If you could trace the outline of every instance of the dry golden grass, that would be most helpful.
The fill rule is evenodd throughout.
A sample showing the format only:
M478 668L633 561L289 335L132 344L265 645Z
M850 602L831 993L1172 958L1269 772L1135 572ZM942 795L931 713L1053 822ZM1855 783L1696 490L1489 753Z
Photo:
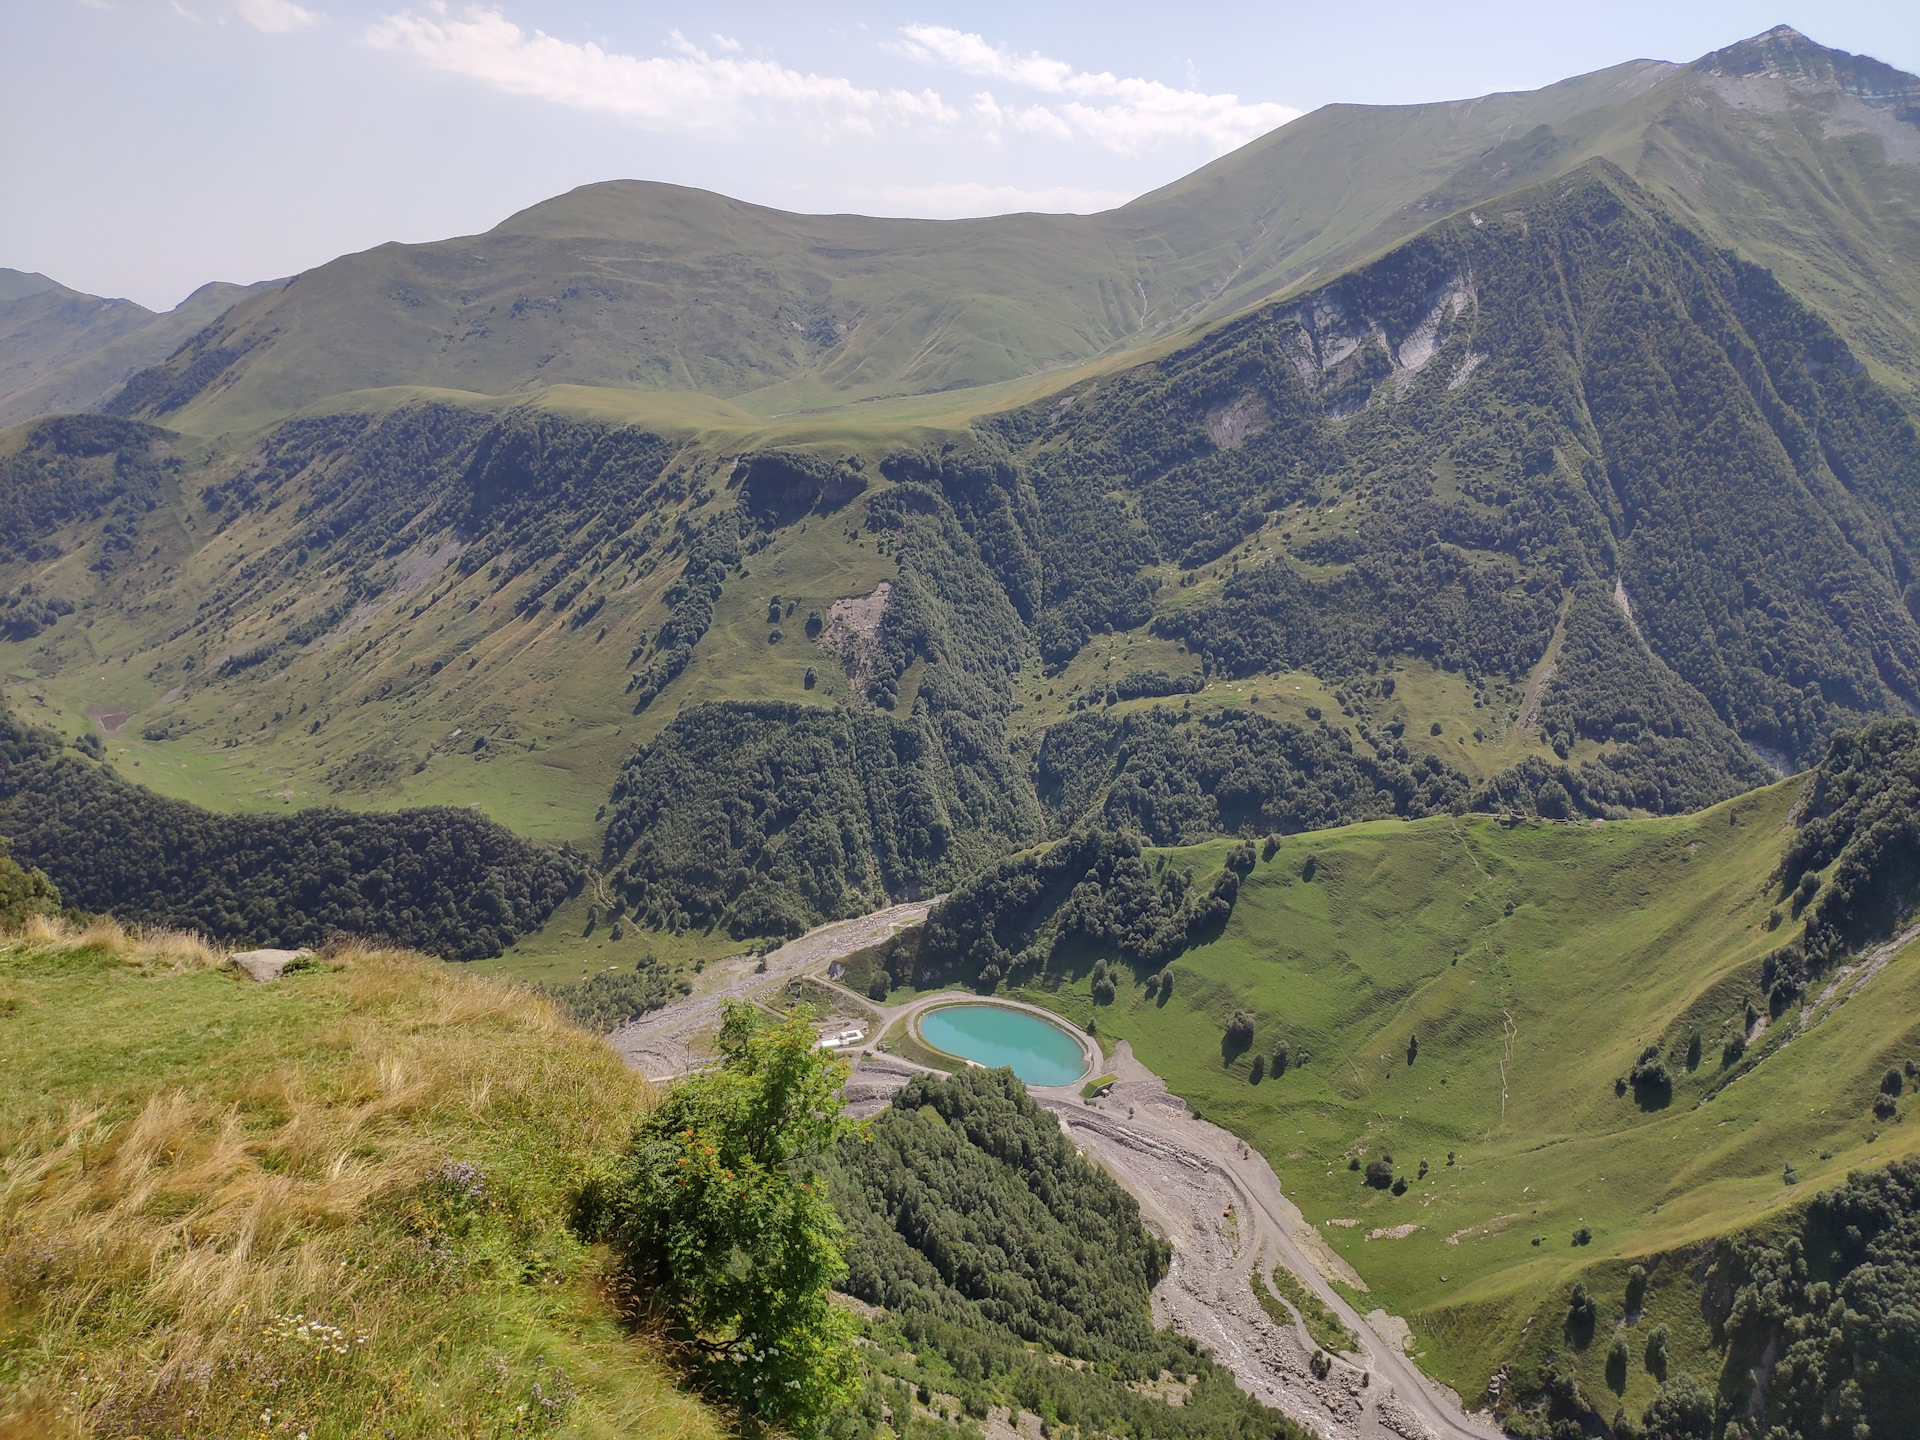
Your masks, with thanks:
M566 1211L579 1180L619 1147L651 1099L645 1083L533 996L410 955L350 944L329 950L314 969L263 986L235 976L202 939L39 920L0 950L8 1054L0 1084L0 1435L478 1435L539 1430L632 1436L717 1434L713 1414L675 1388L651 1344L622 1330L602 1290L598 1257L566 1230Z

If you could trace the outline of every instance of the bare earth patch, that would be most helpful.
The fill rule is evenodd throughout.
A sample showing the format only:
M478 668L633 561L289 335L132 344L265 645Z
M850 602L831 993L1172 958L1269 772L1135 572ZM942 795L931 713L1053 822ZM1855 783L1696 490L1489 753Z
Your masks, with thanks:
M834 602L829 610L825 628L816 642L820 647L838 655L849 677L857 684L863 684L870 675L875 641L892 589L891 582L881 581L870 594L843 598Z
M1455 1232L1447 1237L1445 1243L1456 1246L1464 1239L1500 1234L1507 1224L1519 1217L1517 1213L1499 1215L1482 1225L1467 1227Z
M110 735L117 733L132 716L129 711L90 705L85 707L85 714L87 718L97 724L103 733Z

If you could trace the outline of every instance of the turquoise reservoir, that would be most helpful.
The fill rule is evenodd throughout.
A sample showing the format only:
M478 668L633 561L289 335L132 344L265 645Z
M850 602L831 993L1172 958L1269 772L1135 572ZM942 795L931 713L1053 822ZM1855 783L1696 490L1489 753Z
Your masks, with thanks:
M921 1015L918 1024L922 1039L933 1048L993 1068L1009 1066L1024 1083L1045 1086L1062 1086L1078 1080L1087 1072L1081 1043L1060 1028L1028 1012L990 1003L970 1003L945 1006Z

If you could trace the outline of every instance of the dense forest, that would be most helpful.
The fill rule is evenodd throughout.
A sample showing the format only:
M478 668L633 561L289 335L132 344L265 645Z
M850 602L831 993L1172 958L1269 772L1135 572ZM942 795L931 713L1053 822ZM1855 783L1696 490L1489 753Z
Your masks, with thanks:
M60 415L28 427L22 447L0 462L0 562L49 560L62 553L53 533L73 521L85 519L100 522L93 570L106 573L131 552L134 526L158 505L170 476L181 469L169 446L169 433L155 426L98 415Z
M46 873L68 904L133 922L196 930L222 943L318 946L337 934L379 937L453 960L493 956L544 922L584 872L578 857L529 844L472 810L436 808L373 814L318 807L283 816L225 815L157 795L67 748L57 735L0 714L0 829L21 861Z
M1240 1392L1230 1375L1189 1340L1153 1326L1147 1296L1169 1262L1166 1246L1142 1227L1136 1202L1106 1173L1084 1159L1008 1070L973 1070L951 1078L923 1076L911 1081L871 1125L871 1138L841 1141L830 1179L834 1200L849 1234L851 1271L841 1287L885 1313L868 1323L872 1394L829 1433L849 1438L873 1434L883 1397L901 1415L909 1393L955 1395L965 1415L984 1419L991 1404L1033 1411L1049 1426L1140 1437L1299 1440L1299 1428ZM1167 1376L1192 1383L1184 1405L1169 1405L1134 1388Z
M724 923L735 936L796 934L821 921L874 908L890 897L936 888L1043 832L1044 815L1007 735L1012 679L1027 651L1020 616L984 564L979 549L940 494L903 482L870 503L865 525L888 539L900 570L865 664L866 703L832 708L775 701L706 703L688 708L629 760L613 786L605 856L636 915L666 928ZM746 524L761 504L749 491L740 508ZM909 699L901 685L917 663L917 684Z
M1187 844L1222 833L1292 833L1396 815L1412 818L1467 807L1468 779L1432 756L1414 757L1402 741L1403 727L1390 722L1356 746L1352 735L1319 719L1302 726L1234 707L1199 715L1156 706L1116 718L1094 710L1048 728L1038 753L1038 785L1054 821L1063 829L1087 819L1111 828L1135 830L1157 845Z
M1808 915L1804 943L1807 959L1817 967L1868 941L1890 936L1920 903L1920 722L1886 721L1834 737L1825 760L1810 781L1800 824L1788 844L1778 875L1785 902Z
M916 974L896 978L924 983L958 972L989 991L1005 977L1009 983L1025 983L1044 973L1057 954L1071 955L1078 948L1113 949L1140 972L1157 971L1189 944L1225 923L1238 896L1239 875L1252 868L1252 846L1236 847L1233 864L1199 885L1189 869L1169 865L1163 857L1150 867L1137 834L1084 829L1051 846L1024 852L968 879L929 914L917 953L899 958L915 966Z
M1671 1405L1675 1420L1731 1418L1756 1403L1764 1434L1786 1440L1836 1440L1909 1434L1920 1411L1920 1162L1903 1159L1876 1173L1852 1173L1844 1186L1818 1195L1786 1232L1721 1241L1714 1256L1706 1293L1720 1300L1711 1319L1729 1347L1718 1396L1704 1388L1693 1406ZM1709 1432L1649 1414L1646 1440L1675 1440Z
M1708 250L1614 168L1598 163L1549 189L1516 194L1498 218L1462 214L1313 296L1250 313L1183 352L999 422L996 439L1028 467L1046 524L1066 531L1036 547L1073 549L1078 568L1050 575L1042 638L1140 623L1141 603L1122 583L1144 554L1185 566L1205 563L1278 516L1290 553L1236 573L1217 600L1164 612L1155 625L1228 675L1301 665L1337 681L1396 651L1424 656L1469 678L1524 676L1546 653L1568 594L1618 594L1633 607L1632 645L1589 637L1580 672L1565 670L1556 733L1605 737L1633 752L1612 790L1680 809L1750 782L1753 766L1730 746L1730 731L1791 759L1815 760L1828 734L1920 695L1920 638L1911 609L1919 442L1911 420L1828 330L1758 268Z

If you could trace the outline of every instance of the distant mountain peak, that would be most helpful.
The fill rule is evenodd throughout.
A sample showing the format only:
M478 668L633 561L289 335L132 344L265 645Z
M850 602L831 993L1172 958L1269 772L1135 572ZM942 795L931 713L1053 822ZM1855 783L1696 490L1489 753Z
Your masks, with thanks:
M1920 100L1920 78L1873 58L1823 46L1785 24L1702 57L1695 66L1710 74L1732 78L1769 77L1806 89L1839 90L1867 102L1883 103Z
M0 302L10 301L30 297L56 288L56 283L48 277L37 272L24 272L0 266Z

